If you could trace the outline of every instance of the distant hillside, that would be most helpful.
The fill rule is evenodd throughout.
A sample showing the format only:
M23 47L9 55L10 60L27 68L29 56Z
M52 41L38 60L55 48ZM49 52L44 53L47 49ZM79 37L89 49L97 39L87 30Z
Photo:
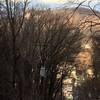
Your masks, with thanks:
M66 14L64 13L69 14L73 14L73 12L75 16L74 17L77 15L78 15L83 18L87 16L90 17L90 16L95 17L94 13L92 13L94 12L90 10L90 9L82 7L79 7L76 11L76 8L72 8L58 9L52 11L55 13ZM95 11L96 14L100 16L100 12L99 11Z
M77 9L77 12L83 15L94 15L94 14L90 9L81 7ZM98 14L100 14L100 12L96 11L94 11ZM75 10L75 8L72 8L72 10Z
M75 11L75 9L77 14L78 13L82 15L87 15L85 16L90 15L94 15L94 13L89 9L84 7L80 7L77 9L77 11L75 7L71 8L67 8L58 10L59 11L65 11L65 10L69 12L70 11L71 12ZM95 10L96 14L100 15L100 12Z

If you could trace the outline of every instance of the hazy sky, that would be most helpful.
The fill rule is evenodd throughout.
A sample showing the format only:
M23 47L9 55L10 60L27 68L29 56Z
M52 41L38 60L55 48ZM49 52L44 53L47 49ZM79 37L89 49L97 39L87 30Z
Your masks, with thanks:
M37 0L38 2L44 2L44 3L65 3L65 2L74 1L74 2L82 2L82 1L87 1L88 2L89 1L95 2L96 3L99 2L100 0ZM31 0L34 1L34 0ZM35 1L36 1L36 0Z
M63 4L68 3L69 1L73 1L79 3L79 2L85 1L84 5L87 5L87 2L91 1L91 6L94 6L95 4L98 4L97 6L96 9L98 9L99 10L100 9L100 4L98 4L98 1L100 3L100 0L31 0L33 5L38 5L39 4L45 5L47 8L56 8L56 7L60 7L63 6Z
M65 3L68 3L69 1L73 1L78 3L83 1L85 1L84 5L87 5L88 3L87 2L91 1L91 6L94 6L95 4L98 4L96 8L97 10L100 10L100 4L99 3L100 3L100 0L30 0L31 1L31 6L34 6L37 7L37 5L41 5L44 6L45 5L45 7L47 7L47 8L56 8L56 7L62 7ZM24 0L17 0L17 1L24 1ZM99 3L98 3L99 2ZM70 4L71 4L71 3Z
M40 2L45 3L63 3L71 1L77 2L88 1L86 2L91 1L95 3L100 2L100 0L28 0L36 3L36 2L40 3L38 2L42 3ZM23 0L15 0L18 1L25 1ZM12 0L12 1L13 1L14 0Z
M64 3L66 1L64 0L41 0L42 2L47 3Z

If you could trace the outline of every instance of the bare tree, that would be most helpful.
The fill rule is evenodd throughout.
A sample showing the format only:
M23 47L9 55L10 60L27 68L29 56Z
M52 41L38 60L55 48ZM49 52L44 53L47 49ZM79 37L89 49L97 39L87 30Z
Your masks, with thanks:
M34 83L34 96L36 93L36 98L34 99L38 100L42 98L44 100L50 99L51 100L56 98L56 94L58 93L62 82L60 81L64 78L63 73L59 80L58 81L57 76L59 69L58 65L62 62L71 62L72 57L79 52L81 45L80 47L80 42L82 38L82 35L79 29L79 28L71 26L71 25L67 19L67 17L60 14L58 14L54 15L52 11L48 10L46 11L42 11L42 9L38 15L37 14L30 19L33 19L33 21L35 17L35 23L33 22L31 22L35 24L31 24L32 26L27 30L28 32L31 27L33 29L32 33L34 34L32 35L38 36L38 39L37 36L35 41L34 43L33 41L33 46L37 47L35 48L37 53L37 55L35 55L35 58L34 60L37 59L37 65L35 64L37 66L33 66L34 74L33 72L34 79L33 77ZM43 76L42 77L40 73L43 66L45 70L45 75ZM76 51L76 48L79 48L79 50L77 49ZM38 60L36 57L36 56L38 56ZM33 11L32 13L34 13ZM33 53L35 53L34 51Z
M16 45L18 36L20 34L24 21L26 8L28 3L28 0L25 0L23 4L22 11L20 17L17 13L18 9L17 10L18 6L18 2L9 0L5 0L0 6L1 6L3 11L4 11L5 15L2 15L2 19L5 19L1 22L2 24L4 20L5 21L7 22L3 24L5 24L6 25L5 32L6 30L5 34L8 40L8 42L11 52L10 50L11 54L12 55L8 55L11 56L7 59L10 59L11 58L10 62L9 62L12 67L13 72L12 70L13 76L12 74L13 79L12 77L13 82L12 83L13 89L15 92L16 88L16 83L17 85L16 81L16 77L18 77L19 83L18 82L19 86L19 96L20 100L22 100L22 86L23 88L22 80L23 80L21 76L18 72L17 63L18 58L19 60L19 51ZM3 27L5 27L4 25Z
M28 2L27 0L23 3L22 12L19 12L18 5L20 8L20 6L17 2L13 2L9 0L5 0L6 15L4 19L1 24L0 29L2 31L3 37L4 35L3 33L5 29L6 38L4 37L3 39L7 38L6 43L8 42L7 46L9 46L9 50L5 47L7 51L6 50L6 55L10 50L10 54L8 55L7 64L10 63L11 68L10 72L12 73L11 76L13 77L11 83L16 99L24 100L28 99L32 99L34 97L35 100L55 100L57 96L58 95L59 95L62 90L62 82L65 76L67 76L70 69L67 65L62 67L59 65L63 65L63 62L70 63L68 62L72 63L74 62L74 58L80 50L81 44L81 40L83 37L82 33L80 31L79 27L74 26L69 21L71 17L69 18L66 13L66 15L60 14L61 13L54 14L53 10L38 10L32 9L34 10L29 10L28 12L30 15L29 19L25 19L26 9ZM60 78L56 78L58 74L60 74ZM5 44L5 40L3 41ZM2 51L5 49L1 50Z

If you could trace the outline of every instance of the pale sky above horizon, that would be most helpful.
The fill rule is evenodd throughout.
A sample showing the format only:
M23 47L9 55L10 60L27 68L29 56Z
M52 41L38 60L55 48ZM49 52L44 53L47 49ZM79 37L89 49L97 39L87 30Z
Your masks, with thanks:
M71 1L78 2L86 1L89 2L87 1L95 2L96 3L100 1L100 0L37 0L38 2L51 3L63 3ZM31 0L33 1L35 0Z
M33 4L33 6L37 4L45 4L47 7L54 8L58 7L62 5L71 1L75 3L79 3L83 1L85 1L84 4L85 5L87 5L89 1L91 1L91 5L93 6L97 4L98 4L97 7L98 10L100 10L100 0L32 0L28 0L31 1L31 7ZM25 1L23 0L15 0L18 1Z
M99 2L100 0L28 0L30 1L39 2L52 3L60 3L72 1L77 2L88 1ZM26 1L24 0L14 0L16 1ZM12 1L13 1L13 0L12 0Z
M33 5L36 4L40 3L38 4L44 4L48 7L53 8L55 8L67 3L73 1L71 2L77 3L81 3L79 2L85 1L84 4L85 5L87 5L89 1L91 1L90 5L93 6L97 4L98 4L97 7L98 11L100 7L100 0L31 0Z
M64 3L66 1L64 0L41 0L42 2L47 3Z
M70 2L78 2L76 3L84 1L87 2L91 1L93 3L98 3L99 2L100 4L100 0L28 0L35 3L43 3L47 4L56 3L60 4ZM25 1L23 0L15 0L18 1ZM12 1L13 1L14 0L12 0Z

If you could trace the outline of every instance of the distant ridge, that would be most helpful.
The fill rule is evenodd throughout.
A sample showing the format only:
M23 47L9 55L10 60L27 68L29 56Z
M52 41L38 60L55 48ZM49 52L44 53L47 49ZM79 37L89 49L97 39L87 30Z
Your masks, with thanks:
M63 9L56 9L56 10L53 10L59 13L58 11L62 12L65 11L65 10L69 12L74 12L75 11L75 13L78 13L85 16L89 15L89 16L94 15L93 11L90 9L89 8L85 8L85 7L80 7L76 10L76 7L72 7L72 8L63 8ZM100 15L100 12L96 10L95 10L96 14L99 14ZM76 11L75 10L76 10Z

